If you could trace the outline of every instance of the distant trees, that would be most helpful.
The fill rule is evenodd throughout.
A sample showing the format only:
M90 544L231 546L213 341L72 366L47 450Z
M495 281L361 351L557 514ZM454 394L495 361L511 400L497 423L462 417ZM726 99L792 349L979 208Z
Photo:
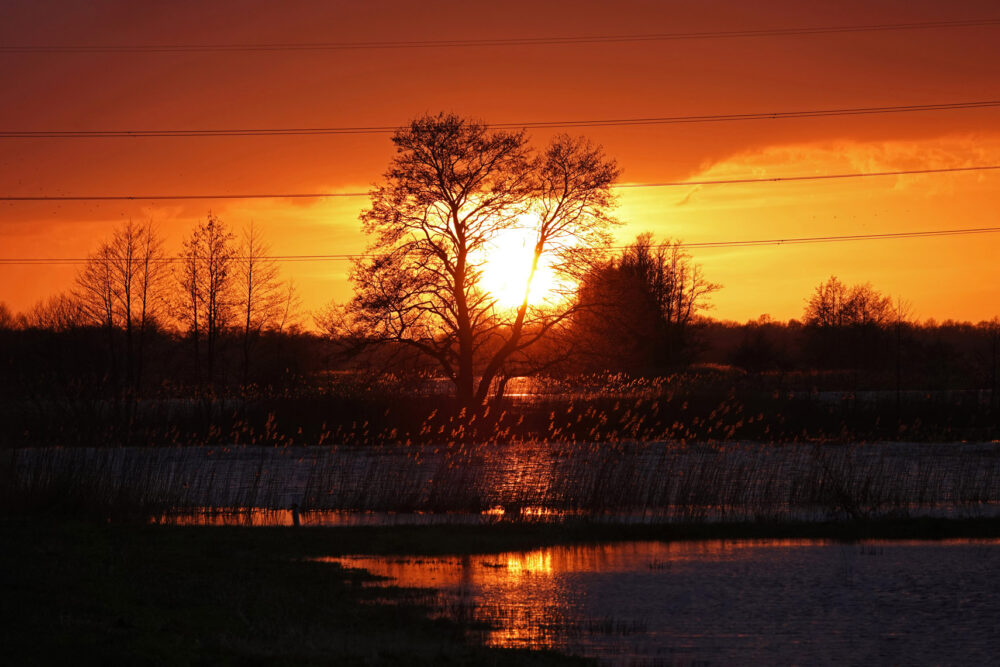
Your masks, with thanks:
M771 370L783 370L792 366L797 362L796 356L798 351L789 344L802 325L795 321L786 324L773 321L768 314L762 314L758 319L748 321L740 327L742 335L737 345L731 349L726 361L750 372L763 372Z
M859 284L849 287L844 284L834 275L829 280L819 285L809 299L804 315L804 320L807 325L822 327L865 326L883 326L893 321L894 311L892 299L874 289L870 283Z
M13 313L5 302L0 301L0 330L6 330L14 328L16 321L15 317Z
M355 298L338 312L336 327L342 335L408 347L433 360L454 385L460 403L471 408L482 404L496 388L493 384L511 360L565 322L575 305L571 298L551 299L545 304L533 303L528 294L544 258L559 276L580 275L594 253L609 243L608 227L615 223L609 212L615 201L610 187L620 172L614 162L585 140L560 135L540 154L532 149L524 132L490 130L485 124L442 113L419 118L393 136L396 152L381 184L371 192L371 207L361 215L364 230L373 238L368 251L352 268ZM481 280L494 242L506 230L529 227L532 258L520 304L506 309Z
M297 301L293 285L280 277L279 268L259 230L252 222L244 229L239 241L228 224L210 212L205 220L198 223L183 243L183 254L176 268L177 301L176 318L190 340L196 378L209 384L217 382L222 341L226 338L238 337L241 351L240 376L243 385L250 381L255 347L263 331L282 330L293 316Z
M162 238L152 222L138 223L130 220L118 226L87 258L74 280L73 290L53 296L16 316L0 301L0 329L39 330L66 332L79 329L76 344L84 340L105 387L131 394L139 394L154 342L170 343L165 339L178 336L188 347L191 373L175 379L215 384L222 372L244 384L251 383L258 344L266 332L280 332L295 322L298 299L292 282L284 280L259 229L251 222L238 238L220 218L209 212L207 218L196 223L183 243L179 256L167 256Z
M206 378L210 384L214 381L215 362L220 334L232 322L233 310L232 282L235 259L233 243L235 236L226 224L210 212L205 221L198 223L183 243L184 254L176 276L182 291L181 303L177 313L178 319L183 323L192 342L196 376L200 380ZM203 343L205 352L203 357L202 352Z
M900 324L905 314L902 304L895 307L891 298L877 291L870 283L858 284L849 287L834 276L820 284L808 300L804 315L807 336L807 350L813 362L822 367L864 368L870 369L887 365L890 359L896 359L898 366L901 331L897 330L894 337L888 335L887 327L895 322Z
M998 396L998 376L1000 376L1000 318L994 317L989 321L981 324L989 333L988 353L984 355L987 361L986 365L990 384L990 388L991 404L994 410L1000 409L1000 396Z
M249 381L253 348L264 330L282 330L292 313L296 300L293 283L281 281L278 264L269 254L270 248L264 241L259 231L252 221L243 231L235 263L235 279L233 283L236 309L238 313L238 325L241 331L242 365L242 381L244 385Z
M21 329L49 330L59 332L82 326L86 323L86 315L78 299L71 294L62 292L40 301L16 318L17 327Z
M125 387L135 390L140 384L148 329L153 325L166 300L169 287L162 241L150 221L142 226L130 220L113 231L112 236L91 254L77 277L74 295L88 322L106 329L112 379L117 382L119 373L123 373Z
M698 314L709 307L709 296L722 287L706 279L700 266L694 263L679 240L656 243L651 233L644 233L617 256L594 268L583 280L578 297L582 307L574 320L574 340L586 366L617 369L640 373L661 372L682 363L690 349L692 326Z

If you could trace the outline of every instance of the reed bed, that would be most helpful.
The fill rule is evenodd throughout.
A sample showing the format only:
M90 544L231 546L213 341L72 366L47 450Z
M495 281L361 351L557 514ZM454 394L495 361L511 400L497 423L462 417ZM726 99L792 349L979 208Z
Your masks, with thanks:
M1000 443L814 443L696 442L619 440L601 441L450 442L442 445L397 443L376 445L71 448L29 448L0 451L0 500L4 513L86 514L112 520L146 520L198 513L254 522L270 516L276 522L290 523L293 505L306 521L348 522L353 515L369 515L385 523L408 516L429 522L454 520L542 522L572 520L646 522L823 520L926 516L982 517L1000 515Z

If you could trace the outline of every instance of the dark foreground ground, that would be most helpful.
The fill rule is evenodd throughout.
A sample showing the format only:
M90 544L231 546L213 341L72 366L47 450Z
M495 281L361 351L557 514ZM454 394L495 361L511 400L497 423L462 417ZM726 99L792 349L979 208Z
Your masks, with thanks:
M913 520L858 523L764 525L760 524L681 526L505 525L470 527L242 528L106 525L48 520L7 519L0 522L0 580L4 596L0 611L0 645L4 664L537 664L574 664L586 662L556 654L482 648L467 642L463 626L427 616L434 599L419 590L366 586L375 578L364 572L306 559L346 554L452 554L512 551L562 543L644 539L756 538L927 539L962 537L1000 537L1000 520Z

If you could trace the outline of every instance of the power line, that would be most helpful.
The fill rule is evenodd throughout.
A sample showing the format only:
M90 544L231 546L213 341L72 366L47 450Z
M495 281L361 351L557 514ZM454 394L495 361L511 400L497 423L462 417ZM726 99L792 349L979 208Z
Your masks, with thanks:
M59 196L0 196L0 201L122 201L163 200L216 200L220 199L235 200L262 199L290 199L315 198L360 197L368 196L369 192L346 192L344 193L291 193L273 194L269 193L235 194L135 195L81 195Z
M840 242L900 239L994 233L1000 232L1000 227L985 227L979 228L932 230L892 233L803 237L780 238L739 241L681 243L686 248L745 247L771 245L787 245ZM662 247L668 247L667 244L658 244ZM625 249L619 246L614 249Z
M777 238L745 240L734 240L707 242L684 242L679 245L685 248L712 248L815 244L820 243L889 240L936 237L996 233L1000 232L1000 226L972 228L928 230L891 233ZM344 261L375 256L369 253L351 254L272 255L257 258L285 262L330 261ZM99 258L44 258L0 258L0 265L43 265L83 264L92 261L103 261ZM177 263L187 261L192 257L174 256L161 258L155 261L165 263ZM625 249L629 246L610 246L605 249L616 250ZM672 247L670 243L653 244L653 247ZM238 256L231 259L238 260L247 258Z
M614 34L566 36L387 41L347 42L253 43L219 44L81 45L0 45L0 53L15 54L120 54L148 53L157 54L184 53L278 52L370 50L529 46L643 42L801 36L828 34L984 27L1000 25L1000 18L963 20L762 29L749 30Z
M13 202L70 201L135 201L158 200L221 200L280 199L367 197L369 192L343 192L329 193L308 193L196 194L132 195L78 195L0 196L0 201ZM699 186L804 181L944 173L983 171L1000 169L1000 165L979 165L973 166L869 172L805 175L688 181L633 183L626 183L613 185L617 189Z
M627 183L613 186L619 188L669 187L684 186L744 184L758 183L840 179L904 175L914 175L940 173L994 170L1000 169L1000 165L984 165L980 166L939 168L871 172L849 173L752 178L693 181L660 182L656 183Z
M999 107L1000 100L941 103L767 112L677 116L511 122L487 124L492 129L582 128L655 125L787 119L938 111L951 111ZM274 136L365 134L383 134L406 130L406 125L387 126L296 127L250 128L219 128L175 130L40 130L34 131L0 130L0 138L14 139L123 138L153 137L160 138Z

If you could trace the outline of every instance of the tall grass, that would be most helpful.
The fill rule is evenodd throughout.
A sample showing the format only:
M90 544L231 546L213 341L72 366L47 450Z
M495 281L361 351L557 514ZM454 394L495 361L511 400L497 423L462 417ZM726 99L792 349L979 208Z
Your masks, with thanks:
M146 519L194 512L224 514L251 522L266 517L287 522L291 515L278 513L296 505L307 521L324 513L377 513L381 521L404 515L445 520L460 515L470 520L553 521L576 519L640 522L705 521L768 521L841 518L858 519L935 515L978 516L1000 514L1000 444L879 443L851 445L832 443L793 444L619 441L609 442L528 441L510 444L450 442L444 445L390 444L367 446L66 449L47 448L7 450L0 454L0 498L3 513L79 514L115 520Z
M912 404L894 397L864 397L741 387L728 377L679 375L651 380L612 376L511 383L512 396L472 414L451 405L433 384L348 379L298 395L255 394L251 388L238 397L164 396L124 405L96 400L82 403L36 402L24 407L23 421L40 427L22 440L9 438L0 452L0 500L4 512L76 513L115 519L146 518L186 512L234 513L249 521L296 506L308 518L319 512L467 515L492 520L546 521L574 517L636 521L761 520L982 512L1000 503L1000 453L996 423L975 399L963 408L931 394ZM960 432L985 444L927 442L934 434Z

